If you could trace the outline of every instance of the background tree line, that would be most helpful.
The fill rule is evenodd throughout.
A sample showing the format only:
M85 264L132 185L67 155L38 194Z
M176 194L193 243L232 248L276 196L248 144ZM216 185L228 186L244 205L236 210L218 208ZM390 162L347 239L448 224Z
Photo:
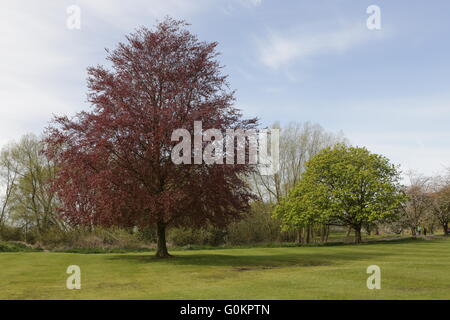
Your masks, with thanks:
M272 217L273 208L277 201L287 194L290 188L295 185L304 169L304 163L323 148L345 140L341 134L333 134L326 132L320 125L308 123L291 123L282 129L280 140L281 169L275 176L262 176L257 172L247 179L259 200L253 202L251 210L240 220L230 224L225 228L219 229L212 227L200 228L172 228L170 237L173 242L180 244L207 244L221 244L225 242L232 244L246 244L264 242L293 241L298 240L299 232L280 232L280 221ZM59 238L63 234L71 231L74 227L67 222L58 210L59 202L56 189L50 184L55 175L56 168L44 153L45 142L37 136L30 134L23 137L19 142L11 143L3 148L0 166L3 191L0 221L1 225L0 236L5 239L10 239L30 242L43 241L48 238ZM148 240L155 240L154 230L143 232Z
M331 231L356 230L351 223L338 223L316 217L312 219L303 219L299 211L294 212L294 221L285 218L274 210L300 185L308 162L324 149L348 142L341 133L335 134L325 131L320 125L309 123L291 123L281 128L280 145L280 171L272 176L262 176L256 172L247 179L258 199L251 204L251 210L240 219L221 228L209 226L199 228L183 227L175 227L170 229L168 234L169 242L175 245L245 245L261 243L291 242L308 243L315 241L326 242ZM52 247L103 246L107 245L138 246L156 241L155 228L127 228L75 227L66 222L58 210L58 197L51 183L57 169L43 153L45 143L35 135L29 134L16 143L10 143L2 149L0 160L0 175L2 188L0 222L0 237L5 240L22 241ZM378 233L409 234L413 236L441 232L448 236L448 225L450 218L450 179L448 175L428 177L410 171L407 184L398 187L406 196L393 216L379 221L366 221L361 224L361 230L367 234ZM280 127L278 123L273 127Z

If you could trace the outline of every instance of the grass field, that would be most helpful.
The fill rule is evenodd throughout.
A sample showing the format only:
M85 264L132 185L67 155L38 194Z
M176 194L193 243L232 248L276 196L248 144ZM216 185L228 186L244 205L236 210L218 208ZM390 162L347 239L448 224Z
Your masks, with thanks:
M179 251L172 252L176 257L166 260L153 259L153 253L87 254L38 252L0 253L0 299L450 299L450 240L444 239L415 240L368 244L312 247L231 249ZM67 290L66 285L66 270L69 265L78 265L81 269L81 290ZM367 275L366 268L370 265L378 265L381 269L381 290L369 290L366 285Z

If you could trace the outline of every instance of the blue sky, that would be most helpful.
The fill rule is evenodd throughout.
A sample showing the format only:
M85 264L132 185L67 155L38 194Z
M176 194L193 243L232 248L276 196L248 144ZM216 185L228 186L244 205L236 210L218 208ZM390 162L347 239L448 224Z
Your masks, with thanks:
M247 116L258 116L264 126L273 122L306 121L317 122L330 131L342 130L353 144L368 147L371 151L383 154L402 166L403 171L416 170L425 174L437 173L450 165L450 40L450 2L445 0L424 1L348 0L201 0L129 1L101 0L41 1L3 0L0 5L0 145L29 132L40 133L53 114L71 114L86 108L86 68L91 65L102 64L106 56L104 48L112 48L128 34L141 25L151 27L166 15L191 22L190 30L203 40L219 42L220 58L233 88L237 90L237 104ZM369 30L366 25L368 5L378 5L381 10L381 30ZM68 30L66 8L76 4L81 10L81 30Z

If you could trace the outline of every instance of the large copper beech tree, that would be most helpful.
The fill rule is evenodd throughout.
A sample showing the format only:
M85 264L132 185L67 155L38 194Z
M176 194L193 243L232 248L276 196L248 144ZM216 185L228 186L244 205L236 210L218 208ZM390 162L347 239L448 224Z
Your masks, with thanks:
M56 117L47 130L48 156L55 161L58 169L54 185L62 202L61 211L69 223L76 225L84 225L156 227L158 239L156 256L168 257L165 234L167 227L181 225L198 226L206 223L222 225L246 211L253 196L244 179L254 168L248 165L210 164L174 164L171 159L171 151L176 142L171 141L172 131L183 127L193 134L194 121L202 121L203 130L210 128L222 130L231 129L254 129L258 123L256 119L243 119L239 110L233 107L234 97L217 60L216 43L201 42L187 30L185 22L166 18L152 30L141 28L127 37L125 43L120 43L115 50L107 51L111 67L97 66L88 69L88 100L92 106L90 111L78 113L74 118Z

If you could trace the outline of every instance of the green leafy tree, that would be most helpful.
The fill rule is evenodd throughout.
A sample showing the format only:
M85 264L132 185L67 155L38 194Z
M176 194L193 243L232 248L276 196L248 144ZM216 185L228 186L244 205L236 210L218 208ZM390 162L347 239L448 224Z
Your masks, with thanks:
M397 167L390 163L388 159L380 155L371 153L367 149L339 144L334 147L325 148L314 157L306 163L306 169L298 183L276 208L274 212L275 216L281 219L283 228L287 229L296 228L317 223L332 225L349 226L355 230L355 243L361 243L361 229L364 225L387 221L394 218L405 198L399 184L400 174Z

